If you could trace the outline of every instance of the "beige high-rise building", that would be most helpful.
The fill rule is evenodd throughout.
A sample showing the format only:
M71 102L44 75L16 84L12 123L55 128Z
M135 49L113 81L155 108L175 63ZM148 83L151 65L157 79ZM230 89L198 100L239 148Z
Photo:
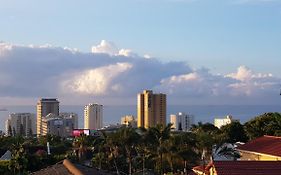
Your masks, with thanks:
M55 98L43 98L39 100L37 104L37 136L44 135L47 133L46 128L44 128L42 124L42 119L44 122L44 119L47 115L51 113L55 115L59 115L59 101Z
M90 105L86 105L84 111L84 129L101 129L103 126L103 105L95 104L88 104Z
M153 90L144 90L143 93L138 94L137 117L138 115L138 127L142 127L147 128L154 126L158 124L166 125L166 94L161 94L163 93L157 94L153 94Z

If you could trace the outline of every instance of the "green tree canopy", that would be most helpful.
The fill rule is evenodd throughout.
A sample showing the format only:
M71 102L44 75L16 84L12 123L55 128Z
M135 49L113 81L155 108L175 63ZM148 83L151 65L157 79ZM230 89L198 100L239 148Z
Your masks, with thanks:
M243 125L238 121L235 121L227 125L221 127L222 134L225 136L225 142L231 143L235 143L240 141L241 142L247 142L248 140L248 138L244 129Z
M280 136L281 134L281 114L279 113L265 113L265 114L258 116L251 120L245 123L245 130L249 138L252 139L265 135Z

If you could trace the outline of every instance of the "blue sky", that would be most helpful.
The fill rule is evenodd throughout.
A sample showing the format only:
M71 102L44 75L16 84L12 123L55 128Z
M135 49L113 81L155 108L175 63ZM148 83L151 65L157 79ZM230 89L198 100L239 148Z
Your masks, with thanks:
M46 0L42 1L34 0L19 1L15 0L0 0L0 40L11 44L27 46L31 44L38 45L50 44L59 47L77 48L84 53L90 53L92 46L97 46L102 40L111 41L121 48L127 48L140 55L149 54L162 62L175 61L184 61L193 69L208 68L212 74L221 74L225 75L235 72L239 66L244 65L259 73L272 74L279 78L281 73L281 0L275 0L80 0ZM168 77L162 77L163 80Z

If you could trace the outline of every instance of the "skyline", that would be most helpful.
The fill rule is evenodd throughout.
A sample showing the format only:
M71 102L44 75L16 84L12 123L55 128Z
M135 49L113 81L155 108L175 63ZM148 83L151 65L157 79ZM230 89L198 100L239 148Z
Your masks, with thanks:
M150 89L156 92L166 93L168 97L168 104L193 104L197 105L216 104L280 104L280 90L281 70L278 65L281 65L281 52L279 47L281 43L281 0L216 0L212 1L196 0L122 0L118 1L106 0L102 1L94 0L86 0L82 2L70 1L41 1L29 0L22 2L0 0L0 36L0 101L0 105L17 105L22 104L33 105L40 97L57 97L66 105L76 104L80 105L96 102L107 105L125 104L136 104L136 94L145 89Z

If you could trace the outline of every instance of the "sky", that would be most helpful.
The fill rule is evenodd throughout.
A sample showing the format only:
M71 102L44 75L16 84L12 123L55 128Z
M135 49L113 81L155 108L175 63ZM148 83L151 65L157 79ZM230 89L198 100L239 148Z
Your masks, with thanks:
M111 105L136 103L136 94L145 89L151 89L156 92L168 93L169 104L280 104L281 54L281 0L106 0L59 0L27 0L23 1L11 0L0 0L0 105L35 104L39 97L58 97L63 104L86 104L90 102L97 102Z

